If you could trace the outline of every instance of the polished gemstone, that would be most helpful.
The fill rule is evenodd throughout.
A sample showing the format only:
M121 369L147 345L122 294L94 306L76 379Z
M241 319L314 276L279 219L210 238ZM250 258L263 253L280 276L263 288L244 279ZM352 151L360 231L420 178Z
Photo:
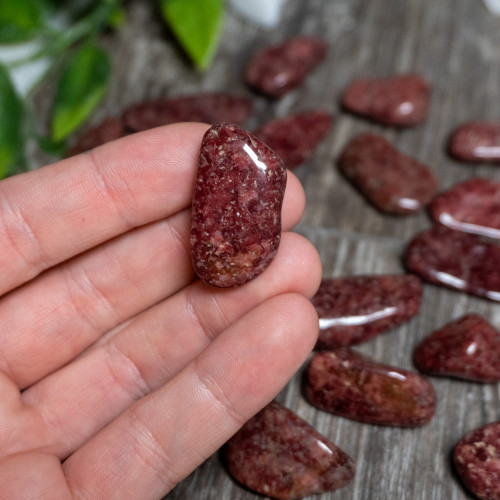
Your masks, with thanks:
M72 156L92 149L108 142L110 142L126 135L125 127L121 119L119 118L110 117L105 119L97 125L93 127L79 137L74 146L68 151L67 156Z
M190 95L152 100L139 102L127 108L123 114L123 118L128 128L134 131L140 131L176 122L203 122L211 124L216 124L220 122L228 122L240 125L253 113L253 103L248 97L219 92Z
M339 161L339 167L348 179L380 210L388 213L403 215L414 213L419 210L431 200L437 189L437 180L434 174L427 166L400 152L396 149L383 137L370 133L363 133L350 141L341 154Z
M378 334L384 332L405 322L418 313L422 294L422 285L419 279L413 275L365 275L323 279L316 295L312 298L312 302L315 307L319 317L319 325L320 329L316 349L329 349L342 346L347 346L366 341Z
M225 446L225 459L231 475L238 481L250 489L266 496L279 499L295 499L342 488L352 480L355 474L355 463L347 454L319 433L304 420L288 409L277 402L271 402L245 425Z
M342 98L343 107L352 112L384 124L398 126L412 126L425 120L428 112L430 97L430 87L427 81L420 76L413 74L405 74L384 78L371 78L354 80L345 91Z
M420 370L430 374L445 375L482 382L500 382L500 333L491 324L478 314L471 313L447 324L423 340L416 349L414 357L415 363Z
M472 162L500 162L500 122L490 122L475 121L462 124L452 133L449 143L449 150L452 155L461 161Z
M201 147L193 197L191 236L191 253L193 265L198 276L209 284L219 287L232 287L240 285L256 277L270 264L278 249L281 233L281 209L286 183L286 170L280 158L269 148L253 135L234 124L223 123L212 127L205 134Z
M332 127L332 118L329 113L319 110L313 110L298 114L276 119L269 122L253 133L264 142L280 156L288 169L292 169L298 166L309 158L319 143L330 131Z
M500 238L500 182L482 178L473 178L457 185L445 192L440 194L433 199L430 205L430 210L434 220L453 229L495 238Z
M500 301L500 246L493 241L474 235L453 230L441 225L437 225L432 228L417 235L410 243L405 252L405 263L410 270L429 282L485 297L491 300Z
M500 422L494 422L472 431L466 434L456 445L454 449L453 456L454 463L459 476L470 491L478 498L484 500L500 500Z
M247 83L259 91L272 97L279 97L302 84L310 72L325 58L328 47L325 42L315 37L307 36L302 36L289 39L278 45L270 47L256 54L250 61L247 67L245 76Z
M341 348L331 351L315 352L309 362L305 376L305 395L309 402L320 409L345 418L373 424L407 427L421 426L430 421L435 411L436 398L433 386L422 376L416 373L376 362L369 358L346 348Z

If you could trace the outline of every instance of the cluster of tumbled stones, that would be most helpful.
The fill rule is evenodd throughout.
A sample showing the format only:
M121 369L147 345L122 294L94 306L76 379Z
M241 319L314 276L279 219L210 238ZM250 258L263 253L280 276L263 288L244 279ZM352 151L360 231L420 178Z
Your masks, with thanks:
M338 165L343 174L375 208L385 213L407 215L427 207L436 225L414 237L405 250L404 261L411 274L351 276L324 279L313 301L319 316L319 338L304 374L304 392L307 400L318 409L349 419L380 425L411 427L427 424L435 413L436 397L431 383L421 374L382 364L352 351L351 346L364 342L411 319L419 312L422 290L420 279L500 302L500 183L476 177L438 194L438 180L429 167L395 149L384 137L367 132L352 139L340 154ZM286 167L291 169L303 163L332 128L332 115L317 109L270 121L252 134L238 127L252 114L251 99L221 92L140 102L128 108L121 117L108 119L82 137L71 153L82 151L129 133L177 121L203 121L216 124L206 133L200 151L199 168L194 191L191 236L193 266L201 278L217 287L239 286L262 272L270 264L278 248L281 228L281 207L286 181ZM290 410L273 401L254 417L224 446L226 463L234 478L250 489L270 497L288 499L339 489L349 483L355 475L355 463L350 457ZM413 357L418 370L430 375L443 375L481 382L500 382L500 333L482 317L472 312L443 326L421 342ZM342 96L342 109L378 123L401 128L422 123L428 114L431 85L418 75L410 74L379 78L353 80ZM247 65L245 79L253 89L273 99L301 85L311 71L326 57L327 45L315 37L296 37L256 54ZM471 492L483 500L500 500L500 421L470 432L455 445L453 457L458 473ZM469 122L457 128L449 140L449 153L459 160L470 162L500 162L500 123Z

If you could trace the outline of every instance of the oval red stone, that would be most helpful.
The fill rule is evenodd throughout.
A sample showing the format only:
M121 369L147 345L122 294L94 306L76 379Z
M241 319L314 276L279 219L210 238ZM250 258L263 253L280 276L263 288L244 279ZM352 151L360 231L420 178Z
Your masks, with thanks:
M316 349L328 349L355 344L366 341L378 334L402 324L418 313L422 294L422 284L415 275L375 275L351 276L327 279L322 280L320 287L312 300L318 314L320 329Z
M385 212L402 215L413 213L421 209L433 198L438 186L436 176L427 166L405 155L397 150L386 140L382 137L371 133L363 133L350 141L341 153L338 164L341 170L350 181L379 209Z
M454 449L453 456L454 463L459 476L467 487L474 495L483 500L500 500L500 422L493 422L466 434L456 445Z
M123 119L128 128L134 131L141 131L172 123L183 122L203 122L211 124L222 122L229 122L237 124L241 124L251 115L253 108L252 102L249 98L220 92L182 96L165 99L164 98L139 102L128 107L123 114Z
M452 230L444 226L436 225L431 229L418 234L410 243L406 249L404 258L408 269L417 274L425 280L429 282L485 297L491 300L500 301L500 246L487 239L475 235Z
M287 408L276 402L271 402L245 425L225 446L225 459L231 475L238 481L250 489L266 496L281 499L294 499L342 488L352 480L355 474L355 463L349 456L319 433L305 421Z
M286 183L286 170L280 158L269 148L253 135L234 124L223 123L212 127L206 133L202 142L193 198L191 229L191 254L194 268L199 277L211 285L219 287L232 287L240 285L256 277L270 264L278 249L281 233L281 209Z
M500 183L489 179L475 178L468 180L453 187L449 190L436 196L430 204L430 212L435 221L453 229L495 238L500 238Z
M500 333L489 323L479 315L471 313L449 323L433 333L422 341L415 350L414 360L416 365L420 370L430 374L452 376L464 379L482 382L500 382Z
M332 126L332 118L329 113L319 110L313 110L298 114L276 119L269 122L258 129L253 133L258 137L279 155L288 169L293 169L305 161L313 152L319 143L329 132Z
M417 373L379 363L346 348L314 353L307 368L305 383L305 394L308 401L319 409L347 418L373 424L408 427L420 426L429 422L435 412L436 397L433 386L423 377Z
M289 39L278 45L270 47L256 54L250 61L246 69L246 82L261 92L272 97L280 97L289 91L301 85L307 76L324 58L327 52L327 44L318 38L310 36L302 36Z
M449 152L456 158L462 161L471 162L500 162L500 122L494 122L472 121L463 124L456 128L452 134L449 141Z
M350 111L387 125L404 126L410 126L424 121L428 113L430 97L430 87L427 81L418 75L412 74L406 74L383 78L359 79L352 82L343 94L342 101L343 107Z

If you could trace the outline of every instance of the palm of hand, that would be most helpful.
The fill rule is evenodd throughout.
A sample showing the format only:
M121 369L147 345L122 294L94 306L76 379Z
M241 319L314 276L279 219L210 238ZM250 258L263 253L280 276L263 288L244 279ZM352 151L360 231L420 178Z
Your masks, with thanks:
M263 275L242 287L228 290L214 289L194 279L189 257L189 210L197 153L205 125L182 124L135 135L94 151L0 183L0 294L0 470L1 498L154 498L161 497L223 443L249 418L275 395L304 360L315 341L318 317L305 297L314 293L321 273L317 254L309 243L296 234L284 233L277 257ZM303 194L296 179L290 175L283 211L284 229L296 224L303 210Z

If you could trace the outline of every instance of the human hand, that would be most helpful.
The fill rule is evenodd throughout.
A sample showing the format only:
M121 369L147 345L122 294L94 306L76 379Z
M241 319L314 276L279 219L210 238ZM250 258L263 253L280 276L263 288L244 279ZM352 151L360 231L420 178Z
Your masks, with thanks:
M59 163L0 182L0 194L0 499L67 499L160 498L234 434L241 425L275 396L305 359L315 343L318 326L316 313L307 299L316 291L321 274L318 256L312 245L299 235L284 232L276 258L261 276L236 289L217 289L195 279L189 257L190 204L200 142L207 126L199 124L177 124L137 134ZM283 229L290 229L300 218L304 205L304 193L293 174L289 174L283 209Z

